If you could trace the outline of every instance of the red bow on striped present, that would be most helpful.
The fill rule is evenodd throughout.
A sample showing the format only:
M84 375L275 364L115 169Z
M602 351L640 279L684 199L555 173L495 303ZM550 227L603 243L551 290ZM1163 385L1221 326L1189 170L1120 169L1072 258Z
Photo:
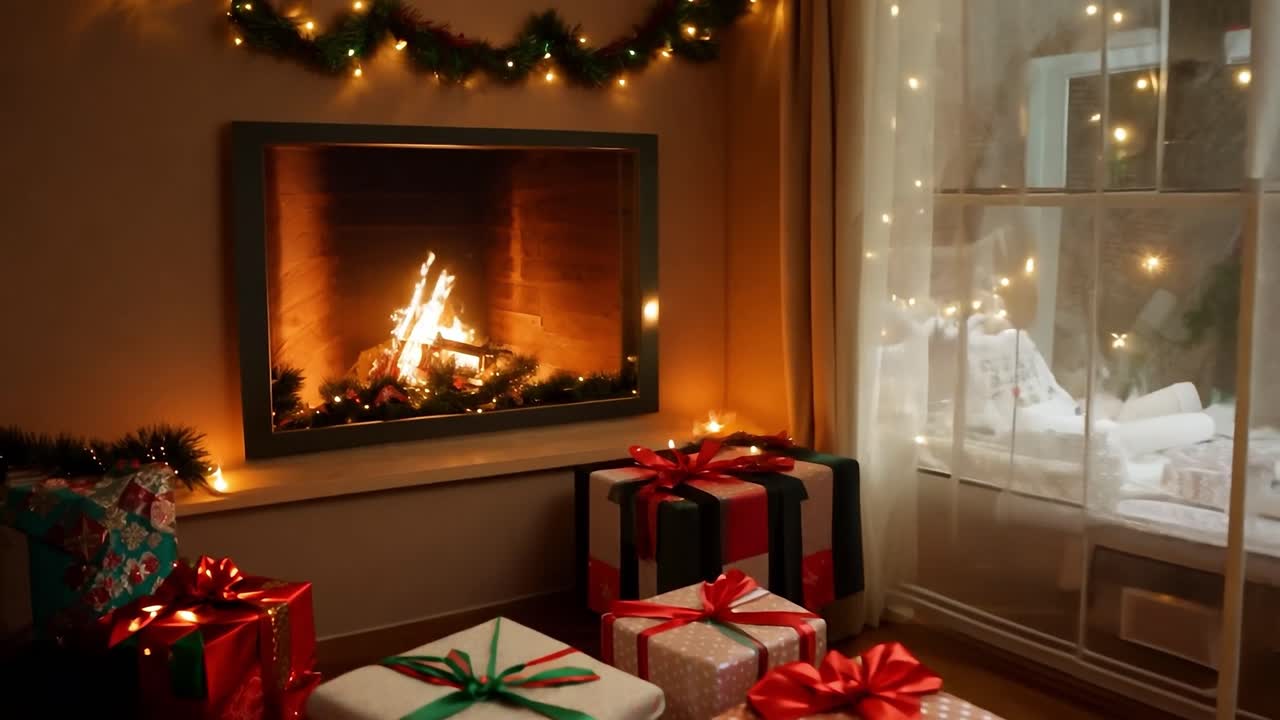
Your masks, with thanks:
M629 453L641 467L654 471L655 475L636 494L636 531L635 536L637 552L642 559L653 559L656 553L658 508L661 501L680 497L670 491L678 485L693 480L703 480L717 482L744 482L736 475L750 473L785 472L795 468L795 460L789 457L770 454L746 455L720 460L713 460L723 446L719 439L705 439L694 456L675 449L671 450L673 458L668 458L650 449L639 446L629 447Z

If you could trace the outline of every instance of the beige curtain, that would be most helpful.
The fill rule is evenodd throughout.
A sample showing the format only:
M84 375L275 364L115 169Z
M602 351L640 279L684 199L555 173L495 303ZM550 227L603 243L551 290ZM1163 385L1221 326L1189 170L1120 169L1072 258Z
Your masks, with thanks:
M823 450L856 454L853 341L856 334L857 256L856 218L860 205L855 181L859 146L857 35L857 3L834 0L785 0L786 46L781 94L781 242L784 349L789 427L798 440Z

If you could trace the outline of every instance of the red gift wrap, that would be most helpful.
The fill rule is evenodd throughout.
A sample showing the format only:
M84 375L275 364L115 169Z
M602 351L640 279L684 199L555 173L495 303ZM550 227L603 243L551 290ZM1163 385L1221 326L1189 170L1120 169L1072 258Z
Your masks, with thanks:
M309 694L320 681L315 671L315 635L310 583L282 581L242 574L229 558L218 560L203 556L195 567L180 564L157 592L122 609L110 618L112 645L126 639L137 646L140 704L146 718L190 718L202 720L297 720Z

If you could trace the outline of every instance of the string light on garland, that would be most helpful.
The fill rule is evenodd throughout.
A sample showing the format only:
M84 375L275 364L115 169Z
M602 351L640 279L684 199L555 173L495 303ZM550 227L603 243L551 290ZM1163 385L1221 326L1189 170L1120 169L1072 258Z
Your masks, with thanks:
M514 39L502 46L454 32L443 23L421 19L411 5L416 0L357 0L326 27L318 30L315 20L293 18L277 10L274 0L231 1L228 17L236 31L237 44L293 60L323 73L361 75L358 69L388 43L415 69L449 83L461 84L474 75L483 73L505 83L521 82L536 73L550 83L562 75L567 83L590 87L627 86L626 77L646 68L653 59L677 56L697 63L714 59L719 50L714 34L731 26L756 3L752 0L702 0L680 3L655 0L643 19L628 34L598 46L579 27L568 25L554 9L530 16ZM539 58L555 65L547 68Z

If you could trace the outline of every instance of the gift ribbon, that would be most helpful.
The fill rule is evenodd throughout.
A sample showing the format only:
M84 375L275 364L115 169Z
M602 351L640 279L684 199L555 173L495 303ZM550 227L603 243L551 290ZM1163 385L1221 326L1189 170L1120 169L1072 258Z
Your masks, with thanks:
M607 662L613 664L613 626L618 618L641 618L665 620L640 632L637 637L637 675L644 680L649 677L648 649L650 637L696 622L705 621L728 627L752 642L758 659L758 675L763 676L768 668L768 651L764 645L741 629L738 625L780 626L793 628L798 633L801 645L800 656L816 662L817 643L815 630L807 621L819 617L807 611L735 611L735 606L747 595L759 589L758 583L740 570L732 569L711 583L705 582L699 587L700 609L643 601L614 601L610 613L602 617L602 655Z
M445 656L394 656L383 659L380 664L398 672L430 684L455 688L456 692L441 697L405 716L401 720L443 720L459 713L479 702L501 702L528 709L552 720L594 720L590 715L569 708L538 702L512 690L518 688L558 687L593 682L601 678L588 668L560 667L529 675L518 675L526 668L558 659L578 651L570 647L533 660L514 665L500 672L495 672L500 630L501 617L495 621L489 648L489 659L486 672L476 677L470 657L466 652L454 649Z
M245 578L231 558L216 559L203 555L194 567L183 562L176 563L171 573L152 595L142 597L108 616L107 621L109 626L108 647L113 647L136 633L161 616L185 608L212 603L238 603L248 601L261 595L262 591L236 592L235 587Z
M909 720L920 717L922 697L941 690L942 679L926 667L900 643L885 643L871 648L856 661L833 651L827 654L819 668L804 662L789 663L771 670L748 691L748 702L766 720L796 720L817 714L840 710L850 711L863 720Z
M648 560L655 558L659 504L663 501L681 498L674 490L679 485L695 480L736 483L744 482L735 474L785 472L794 469L794 459L772 454L747 455L721 460L712 460L721 448L721 440L705 439L694 456L675 449L670 450L671 459L650 449L639 446L629 447L629 453L638 465L654 472L654 476L645 483L635 495L636 511L636 549L641 558Z

